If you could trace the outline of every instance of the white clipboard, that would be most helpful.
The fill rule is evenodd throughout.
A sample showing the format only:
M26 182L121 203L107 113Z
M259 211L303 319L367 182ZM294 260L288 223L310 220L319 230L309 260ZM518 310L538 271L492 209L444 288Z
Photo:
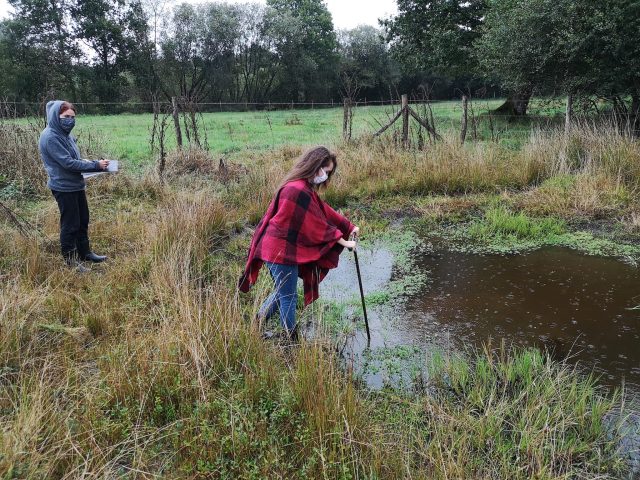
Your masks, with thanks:
M109 173L115 173L119 171L119 160L109 160L109 164L107 170L103 171L95 172L90 172L82 173L84 179L87 179L101 175Z

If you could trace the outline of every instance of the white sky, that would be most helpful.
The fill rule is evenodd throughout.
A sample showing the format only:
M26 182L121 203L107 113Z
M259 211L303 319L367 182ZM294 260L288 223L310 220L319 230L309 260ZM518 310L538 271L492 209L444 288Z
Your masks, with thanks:
M384 18L397 13L396 0L325 0L329 10L333 17L334 25L336 29L349 29L359 25L365 24L378 26L378 18ZM6 18L11 10L7 0L0 0L0 18ZM248 0L227 0L227 3L246 3ZM202 0L186 0L190 3L207 3ZM262 3L266 3L266 0L253 0Z

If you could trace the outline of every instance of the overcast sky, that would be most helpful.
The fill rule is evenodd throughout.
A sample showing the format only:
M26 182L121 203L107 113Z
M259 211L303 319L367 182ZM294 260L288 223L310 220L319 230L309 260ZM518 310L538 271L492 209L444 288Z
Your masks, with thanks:
M334 25L336 29L348 29L363 24L378 26L377 18L383 18L396 13L396 0L325 0L329 10L333 17ZM10 10L7 0L0 0L0 18L6 18ZM246 0L227 0L227 3L246 3ZM190 3L206 3L201 0L186 0ZM266 0L256 0L261 3L266 3Z

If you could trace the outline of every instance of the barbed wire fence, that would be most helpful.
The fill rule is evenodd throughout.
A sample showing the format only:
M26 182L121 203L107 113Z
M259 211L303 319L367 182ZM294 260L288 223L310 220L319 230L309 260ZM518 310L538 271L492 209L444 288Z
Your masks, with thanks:
M570 112L562 98L544 98L531 100L527 116L495 113L502 100L475 98L463 93L460 100L430 100L426 91L412 96L403 95L387 100L354 99L345 97L343 101L313 102L199 102L179 97L161 100L159 96L152 96L152 101L126 102L75 102L79 115L104 116L124 114L148 114L149 147L152 155L159 156L159 172L161 176L169 144L181 150L184 145L210 150L210 138L226 137L229 142L236 144L246 140L250 145L259 141L254 131L259 125L264 133L260 144L269 143L274 147L289 141L293 144L303 136L295 135L298 129L316 132L316 137L335 143L368 136L388 138L400 147L424 149L446 137L449 142L457 138L460 143L486 141L496 142L522 140L535 131L545 131L564 127L567 131L570 124L585 121L615 124L622 130L637 131L637 120L614 111L593 109L593 102L584 101L582 110L575 101ZM0 121L25 119L43 125L45 101L25 102L0 99ZM294 134L281 133L284 127Z

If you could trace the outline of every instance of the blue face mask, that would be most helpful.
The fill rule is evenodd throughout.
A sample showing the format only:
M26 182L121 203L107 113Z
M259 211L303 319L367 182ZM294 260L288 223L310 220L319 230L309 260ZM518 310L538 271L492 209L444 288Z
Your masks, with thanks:
M69 134L74 127L75 125L75 118L60 118L60 124L62 129L65 133Z

